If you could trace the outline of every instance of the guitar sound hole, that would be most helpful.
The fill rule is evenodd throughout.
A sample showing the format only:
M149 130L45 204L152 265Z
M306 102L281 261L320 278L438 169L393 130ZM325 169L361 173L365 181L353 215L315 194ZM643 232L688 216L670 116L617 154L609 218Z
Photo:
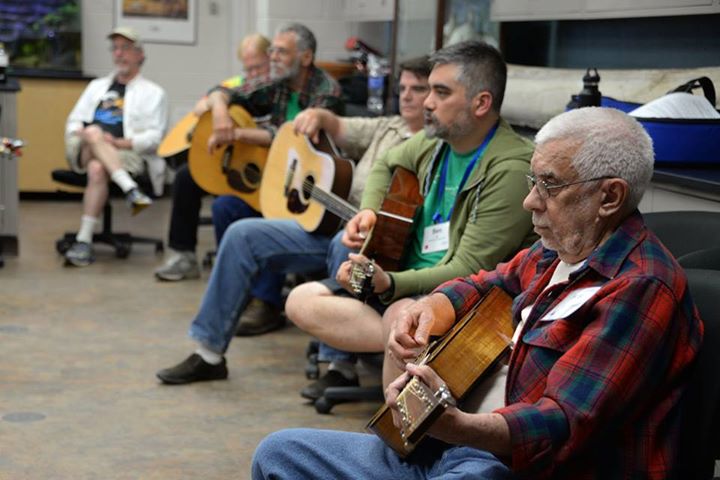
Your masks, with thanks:
M226 174L228 183L233 189L243 193L250 193L256 191L259 187L261 176L261 172L258 166L252 163L248 163L244 165L244 169L242 172L233 168L229 168Z
M288 211L296 214L300 214L306 211L309 205L301 200L299 191L295 189L291 189L287 197L287 207Z
M306 177L303 183L303 189L302 193L303 195L303 199L306 201L310 199L315 183L314 177L310 176Z

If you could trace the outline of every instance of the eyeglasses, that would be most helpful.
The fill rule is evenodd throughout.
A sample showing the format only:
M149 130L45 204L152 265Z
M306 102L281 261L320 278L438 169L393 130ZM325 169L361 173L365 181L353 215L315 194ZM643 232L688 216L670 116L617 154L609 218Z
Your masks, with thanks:
M555 195L561 189L569 186L602 180L616 178L612 176L602 176L589 179L559 184L549 184L546 180L538 179L535 175L527 174L526 177L529 190L531 190L535 187L537 187L538 193L543 200Z
M267 49L267 54L272 56L275 52L276 53L281 56L286 56L291 54L291 52L289 49L282 47L278 47L272 46Z

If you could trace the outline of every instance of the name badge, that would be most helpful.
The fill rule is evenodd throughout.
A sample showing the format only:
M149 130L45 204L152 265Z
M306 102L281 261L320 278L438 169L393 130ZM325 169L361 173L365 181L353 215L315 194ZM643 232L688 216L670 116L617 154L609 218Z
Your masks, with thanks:
M424 228L422 247L422 254L448 250L449 246L449 221L437 224L431 225Z
M589 287L576 290L572 292L548 313L539 320L541 321L551 321L562 318L566 318L578 309L598 291L601 287Z

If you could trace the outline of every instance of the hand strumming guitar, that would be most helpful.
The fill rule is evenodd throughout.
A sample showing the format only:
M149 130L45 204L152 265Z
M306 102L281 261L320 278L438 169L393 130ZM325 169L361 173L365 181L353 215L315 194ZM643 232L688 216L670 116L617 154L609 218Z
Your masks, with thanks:
M208 153L212 154L218 146L227 144L233 142L233 133L234 125L228 109L228 98L223 92L215 91L208 96L208 104L212 112L213 126L213 132L208 141Z
M293 121L293 129L295 133L308 136L313 143L318 144L320 140L319 131L323 130L338 143L342 144L342 124L340 118L330 111L322 108L308 108L299 113Z
M349 220L345 228L342 238L342 243L349 248L360 249L363 245L369 233L375 225L377 218L375 212L370 209L365 209L358 212L353 218Z
M401 310L393 320L387 344L389 355L400 370L404 370L407 363L415 361L418 356L427 345L431 335L435 336L444 334L455 322L455 311L448 298L441 294L433 294L411 302L405 308Z

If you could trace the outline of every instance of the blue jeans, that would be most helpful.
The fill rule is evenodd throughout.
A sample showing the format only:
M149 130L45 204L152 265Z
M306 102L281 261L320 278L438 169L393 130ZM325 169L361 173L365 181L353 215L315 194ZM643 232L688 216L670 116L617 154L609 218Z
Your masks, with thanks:
M260 272L289 273L311 273L326 268L326 259L330 238L326 236L307 233L295 221L252 218L237 221L230 226L223 237L209 281L198 312L191 325L189 332L191 338L218 353L224 353L233 337L239 317L249 298L248 294Z
M217 245L220 245L225 232L231 224L240 219L248 218L261 217L260 213L255 210L240 198L232 195L223 195L216 198L212 204L212 219L215 231ZM277 307L281 306L282 301L281 294L286 275L269 271L261 271L254 280L251 290L251 296Z
M451 446L433 439L426 439L406 461L401 459L377 437L369 434L309 429L289 429L269 434L258 446L254 454L252 464L252 480L351 479L384 480L389 479L440 479L444 480L513 479L513 474L503 463L490 453L469 447Z

